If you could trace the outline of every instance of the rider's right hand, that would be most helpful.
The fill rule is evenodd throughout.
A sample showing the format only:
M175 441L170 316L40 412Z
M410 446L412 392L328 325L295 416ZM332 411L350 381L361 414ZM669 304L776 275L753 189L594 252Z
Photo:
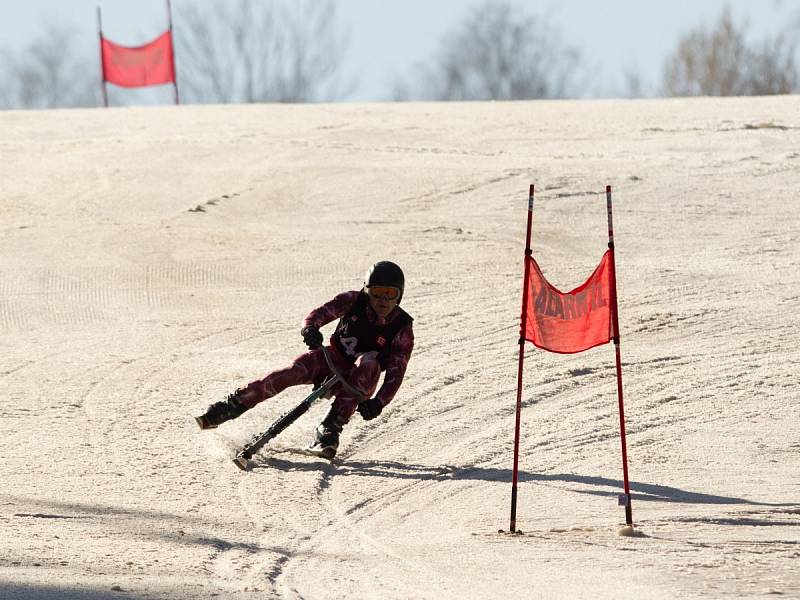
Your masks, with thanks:
M311 350L321 347L323 342L323 336L318 327L312 325L302 328L301 332L304 342L308 347Z

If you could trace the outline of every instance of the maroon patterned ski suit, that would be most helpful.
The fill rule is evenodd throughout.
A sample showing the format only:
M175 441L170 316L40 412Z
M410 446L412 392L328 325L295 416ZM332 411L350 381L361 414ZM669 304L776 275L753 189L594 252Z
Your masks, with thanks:
M289 368L275 370L263 379L252 382L246 387L242 396L243 402L249 409L262 401L276 395L288 387L303 384L319 383L331 373L320 348L315 349L297 357ZM393 399L402 383L414 344L412 325L410 322L397 332L392 341L383 384L375 395L385 407ZM375 352L367 352L358 356L353 364L332 346L328 344L329 353L335 365L351 386L362 392L365 398L371 398L379 382L381 367ZM355 303L361 292L349 291L337 295L331 301L309 312L302 325L321 327L344 316ZM341 386L335 386L333 390L335 397L333 408L344 423L356 412L358 401ZM367 319L371 324L380 325L390 323L401 315L400 309L395 309L383 320L367 305Z

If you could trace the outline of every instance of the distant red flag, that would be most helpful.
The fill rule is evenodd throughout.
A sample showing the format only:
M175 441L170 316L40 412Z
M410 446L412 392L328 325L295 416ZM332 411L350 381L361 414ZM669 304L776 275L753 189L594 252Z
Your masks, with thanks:
M167 31L151 42L142 46L133 48L118 45L102 37L102 58L104 81L125 87L139 87L170 83L175 81L171 32Z
M566 293L560 291L547 282L535 260L530 255L525 259L530 261L526 327L525 338L539 348L559 353L577 353L608 342L612 339L611 316L611 280L610 251L607 251L596 269L586 282L576 289Z

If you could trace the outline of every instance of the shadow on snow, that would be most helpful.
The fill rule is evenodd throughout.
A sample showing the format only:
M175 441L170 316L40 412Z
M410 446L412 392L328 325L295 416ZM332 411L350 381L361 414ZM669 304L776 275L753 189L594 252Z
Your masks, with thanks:
M392 461L360 461L346 460L337 467L318 461L294 461L269 457L269 467L284 470L311 470L322 471L328 476L360 476L402 479L467 481L471 480L510 483L512 478L512 470L508 469L471 466L409 464ZM760 502L737 497L716 495L663 485L631 481L630 486L633 500L696 504L766 506L775 507L800 507L800 503L778 503ZM621 480L603 477L563 473L543 474L519 471L519 482L531 482L545 484L569 484L569 490L577 493L611 497L615 497L621 492L623 485Z
M75 586L69 587L65 586L34 584L13 583L0 581L0 597L6 600L107 600L111 598L124 598L128 600L142 600L147 597L129 593L124 588L116 589L109 587L105 589ZM180 596L175 596L176 600Z

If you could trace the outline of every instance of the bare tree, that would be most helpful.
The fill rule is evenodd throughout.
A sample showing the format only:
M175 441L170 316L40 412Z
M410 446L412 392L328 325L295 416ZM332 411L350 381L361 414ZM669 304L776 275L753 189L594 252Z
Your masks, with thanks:
M342 65L348 43L346 34L337 29L335 7L331 1L305 0L289 3L276 0L217 0L203 11L191 4L176 19L176 48L178 74L185 99L190 102L240 103L263 102L307 102L339 99L351 91L351 86L343 84Z
M624 97L631 98L640 98L645 96L644 88L644 83L641 74L636 69L628 69L624 71L625 85L625 92L623 93Z
M724 96L784 94L797 90L800 77L795 60L797 45L793 38L783 33L755 48L747 43L745 26L737 27L732 20L729 9L725 9L713 30L709 32L702 28L691 31L681 38L674 53L668 60L664 70L663 82L664 94L672 96Z
M421 77L418 92L414 95L407 84L400 82L395 89L395 99L403 99L416 95L423 99L446 100L508 100L564 97L574 93L579 56L576 50L563 46L557 32L541 19L527 14L505 1L490 1L472 11L464 21L444 37L432 67L420 66Z
M42 108L93 106L99 105L99 73L97 65L77 57L74 48L74 32L69 29L63 29L49 26L42 35L32 41L23 51L16 55L8 51L2 52L0 72L0 106L7 108L31 109Z
M765 40L759 49L754 50L752 61L752 71L750 79L751 88L748 92L754 95L787 94L800 90L800 72L795 61L797 45L796 40L783 33L771 40Z

